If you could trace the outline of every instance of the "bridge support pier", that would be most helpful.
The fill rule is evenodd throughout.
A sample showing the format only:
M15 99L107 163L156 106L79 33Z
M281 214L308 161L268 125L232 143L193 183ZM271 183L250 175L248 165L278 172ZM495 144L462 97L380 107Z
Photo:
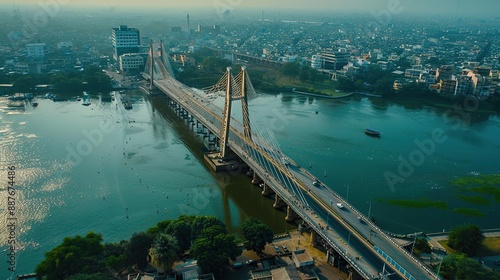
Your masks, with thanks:
M263 183L262 191L262 195L266 196L274 194L274 192L267 184Z
M287 222L290 222L295 220L299 218L299 217L295 211L288 205L287 208L287 214L285 218L286 223Z
M251 182L253 183L251 184L258 185L262 182L262 180L254 171L253 173L253 178Z
M312 230L311 231L311 244L314 246L318 245L316 244L317 242L317 235L316 231Z
M275 201L273 205L274 208L277 209L282 208L282 207L287 205L283 199L280 199L282 198L278 195L275 195Z

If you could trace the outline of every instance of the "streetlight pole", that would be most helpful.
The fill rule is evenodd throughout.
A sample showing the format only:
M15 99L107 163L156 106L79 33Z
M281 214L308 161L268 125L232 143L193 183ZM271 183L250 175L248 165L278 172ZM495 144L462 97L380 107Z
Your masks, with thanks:
M371 206L372 204L370 200L369 202L369 207L368 216L368 220L372 220L370 219L371 211Z
M439 274L441 266L443 259L443 258L442 256L437 270L437 274L439 277Z
M411 253L409 254L413 255L413 251L415 246L417 234L415 232L414 234L414 241L412 246Z

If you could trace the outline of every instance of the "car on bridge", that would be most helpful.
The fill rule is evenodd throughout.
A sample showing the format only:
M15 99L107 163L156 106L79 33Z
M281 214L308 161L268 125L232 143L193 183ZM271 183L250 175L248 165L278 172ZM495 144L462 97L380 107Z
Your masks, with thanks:
M321 184L318 179L315 179L312 184L314 185L312 186L320 187L321 185Z
M338 203L336 204L339 209L343 209L344 207L342 203Z

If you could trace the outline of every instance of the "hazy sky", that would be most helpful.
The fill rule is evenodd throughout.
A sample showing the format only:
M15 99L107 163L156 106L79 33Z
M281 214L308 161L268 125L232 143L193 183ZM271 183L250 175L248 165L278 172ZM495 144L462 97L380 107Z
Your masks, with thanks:
M281 9L285 10L296 9L304 10L341 11L355 11L366 12L373 11L377 12L382 10L391 11L400 11L399 14L416 12L417 13L423 13L427 12L433 15L440 14L448 14L455 15L458 6L458 12L459 16L491 16L500 15L500 0L390 0L291 0L0 0L6 4L11 1L18 4L33 4L55 2L60 3L61 7L69 7L73 5L92 5L104 7L127 7L140 5L144 7L156 7L160 8L177 7L200 7L214 8L234 10L246 8L267 9ZM389 8L391 4L395 5L393 9Z

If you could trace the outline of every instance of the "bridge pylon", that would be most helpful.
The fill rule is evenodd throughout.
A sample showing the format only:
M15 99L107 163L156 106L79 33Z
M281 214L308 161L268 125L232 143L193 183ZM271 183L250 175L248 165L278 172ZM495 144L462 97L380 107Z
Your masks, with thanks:
M232 73L231 75L232 68L227 66L226 73L227 77L226 86L225 102L223 116L222 127L220 137L220 156L223 160L227 158L228 150L228 139L230 127L232 101L233 90L232 89Z
M154 50L153 43L151 40L150 45L150 47L148 59L147 66L149 66L150 83L149 88L150 94L153 90L154 82Z
M249 81L245 66L243 66L240 73L235 77L232 76L232 67L227 67L225 75L221 79L212 89L220 90L225 89L225 101L223 115L222 128L220 134L220 158L227 159L228 155L228 140L231 118L232 101L237 100L241 100L244 136L249 140L251 140L251 132L248 105L248 94L247 85L252 85Z

